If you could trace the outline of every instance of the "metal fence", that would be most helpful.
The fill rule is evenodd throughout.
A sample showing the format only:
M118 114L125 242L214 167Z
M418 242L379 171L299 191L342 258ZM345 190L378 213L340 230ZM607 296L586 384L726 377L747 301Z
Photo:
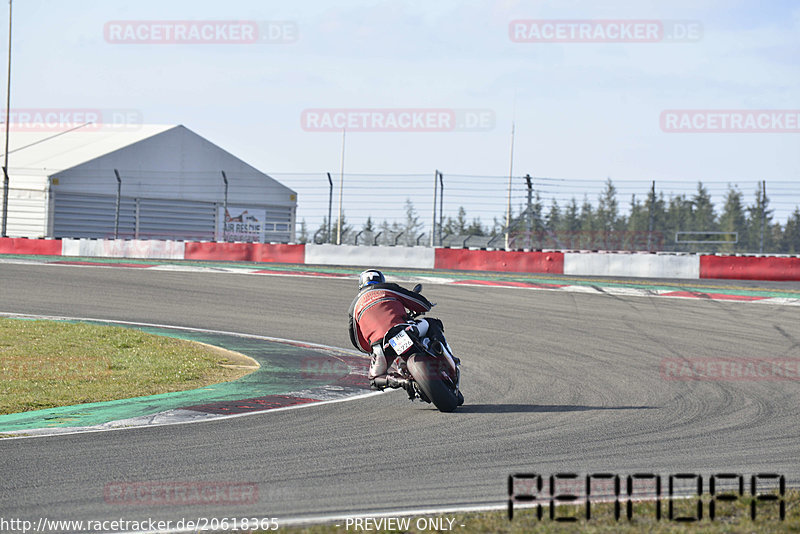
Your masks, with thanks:
M115 197L84 195L81 201L64 193L12 190L9 201L12 214L46 209L47 202L55 202L53 229L56 237L124 237L137 238L326 242L369 246L380 245L470 247L478 248L772 253L800 254L800 184L789 181L716 181L584 180L529 176L491 176L437 173L420 174L361 174L329 175L325 173L269 174L298 193L296 218L285 207L270 215L272 222L245 237L234 231L220 233L217 215L226 202L202 202L121 196L117 221ZM341 194L342 224L338 225ZM614 193L609 199L609 183Z
M800 238L797 226L800 222L800 184L792 181L610 180L614 195L608 196L609 179L566 179L530 176L488 176L431 172L426 174L343 174L312 173L271 175L299 193L297 238L306 241L364 245L413 245L492 248L709 252L800 253ZM679 231L708 236L690 243L676 235ZM737 234L736 240L715 238L713 233ZM340 194L343 220L340 242L338 228ZM730 201L739 206L725 206Z

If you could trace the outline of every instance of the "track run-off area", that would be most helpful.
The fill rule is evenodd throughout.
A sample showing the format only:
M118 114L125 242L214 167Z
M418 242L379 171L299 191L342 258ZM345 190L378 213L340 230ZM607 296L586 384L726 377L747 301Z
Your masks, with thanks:
M423 279L424 294L438 306L431 313L444 321L448 341L462 361L464 406L447 415L395 392L331 403L204 422L20 439L0 439L0 517L36 520L40 518L94 520L148 517L174 521L202 517L271 517L283 521L395 511L503 507L508 497L508 476L514 474L601 473L694 473L783 474L789 486L800 486L799 378L791 366L800 356L800 290L798 283L589 280L572 278L405 271L386 270L404 280ZM355 293L354 270L260 265L261 276L240 276L232 266L163 265L150 268L30 263L0 263L0 312L150 323L276 337L349 349L346 311ZM182 484L242 484L255 490L246 499L193 501L145 499L115 500L108 490L123 484ZM712 372L707 363L733 361L774 365L766 374ZM708 374L687 376L679 371L683 363L702 364ZM486 286L500 280L506 287Z

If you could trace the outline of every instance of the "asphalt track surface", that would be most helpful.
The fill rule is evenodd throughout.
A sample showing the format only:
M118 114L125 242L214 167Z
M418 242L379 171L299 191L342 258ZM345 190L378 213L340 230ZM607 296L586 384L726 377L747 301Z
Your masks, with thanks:
M154 517L162 520L203 517L308 517L422 508L504 504L510 473L701 473L781 473L790 485L800 484L799 381L666 381L659 370L662 359L703 357L800 358L800 308L794 306L439 285L428 285L425 291L445 324L448 340L462 359L466 405L447 415L395 392L351 401L200 423L26 439L0 440L0 516L5 518L106 519ZM353 280L145 271L136 269L0 264L0 311L158 323L265 335L347 347L346 311L354 293ZM122 505L105 502L104 487L117 482L242 481L259 485L258 500L252 504L171 506Z

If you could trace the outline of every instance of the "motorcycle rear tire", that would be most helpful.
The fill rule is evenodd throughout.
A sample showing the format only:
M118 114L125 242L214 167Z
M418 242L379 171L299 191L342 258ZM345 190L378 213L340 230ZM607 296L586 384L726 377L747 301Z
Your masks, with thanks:
M435 370L440 364L439 359L423 354L415 354L410 357L407 362L408 370L424 393L441 412L453 412L459 405L459 398L453 389L436 373L428 370Z

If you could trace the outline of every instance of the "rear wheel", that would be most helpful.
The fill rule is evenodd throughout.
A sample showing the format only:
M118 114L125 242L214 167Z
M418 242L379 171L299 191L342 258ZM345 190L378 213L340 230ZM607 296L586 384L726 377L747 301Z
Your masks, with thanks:
M436 358L422 354L415 354L409 358L407 362L408 370L424 393L441 412L453 412L461 402L448 378L444 377L440 367L443 362Z

